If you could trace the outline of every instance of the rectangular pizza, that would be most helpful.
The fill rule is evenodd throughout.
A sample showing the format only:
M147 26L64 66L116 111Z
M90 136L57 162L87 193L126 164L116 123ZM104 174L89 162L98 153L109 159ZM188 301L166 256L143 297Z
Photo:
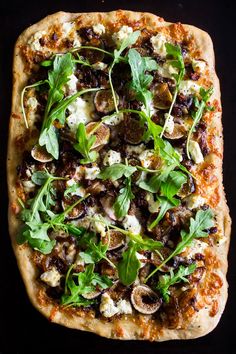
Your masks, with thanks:
M51 321L68 327L92 332L108 338L158 341L195 338L205 335L214 329L221 317L227 300L227 259L231 222L224 192L222 174L223 149L222 120L219 82L215 70L213 43L207 33L193 26L179 23L169 23L154 14L119 10L105 13L73 13L59 12L50 15L25 30L18 38L14 50L12 109L10 118L7 163L9 195L9 230L14 251L29 298L38 311Z

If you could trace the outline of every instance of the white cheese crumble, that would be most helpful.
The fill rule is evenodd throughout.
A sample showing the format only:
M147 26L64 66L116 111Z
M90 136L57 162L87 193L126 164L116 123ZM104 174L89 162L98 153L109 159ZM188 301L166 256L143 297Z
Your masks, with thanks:
M36 98L34 97L30 97L29 99L28 97L27 104L27 105L30 109L35 110L37 108L38 104L38 102Z
M166 50L165 43L167 43L166 37L163 34L159 33L155 36L151 37L151 39L150 40L153 47L154 52L161 56L165 57L167 53Z
M79 123L83 123L86 124L92 120L92 119L91 115L94 110L94 107L92 103L83 99L79 97L67 107L70 114L67 118L67 123L72 133L76 134L76 133Z
M47 284L52 287L55 287L60 285L60 281L61 277L60 273L57 271L55 267L53 267L53 268L41 274L40 279Z
M155 213L159 211L160 203L158 201L154 201L154 197L152 193L148 192L145 197L145 198L148 203L148 209L150 213Z
M74 28L74 23L72 22L67 22L63 23L61 27L62 35L65 37L69 36L69 35Z
M126 215L123 220L123 225L125 229L133 233L134 234L140 234L141 230L141 226L138 219L137 219L135 215Z
M104 217L100 214L96 214L95 217L96 220L92 220L90 226L91 230L97 233L100 233L103 238L106 234L106 225L104 223ZM100 220L102 221L99 221Z
M117 308L119 312L119 314L132 314L132 308L130 302L128 300L120 299L117 303Z
M95 166L90 168L86 167L85 168L85 179L93 180L97 178L97 176L100 172L100 171L99 167Z
M203 73L206 67L206 62L202 60L198 60L194 59L192 61L192 66L194 71L201 73Z
M204 158L199 145L198 142L191 140L190 139L189 146L189 152L191 156L191 157L196 164L202 163L204 160Z
M95 25L93 25L93 29L94 33L99 34L97 35L101 35L105 33L105 28L103 24L99 23Z
M99 309L103 316L107 318L109 318L117 314L131 314L132 312L132 308L130 302L121 298L117 303L117 305L110 296L109 294L105 293L101 295L101 301Z
M196 94L197 93L200 91L200 86L196 83L194 81L188 80L184 80L180 82L179 89L180 93L182 93L184 95Z
M112 35L113 40L115 41L118 46L120 46L124 39L125 40L132 32L133 34L133 30L132 27L130 27L126 25L122 26L120 30Z
M173 78L173 74L177 74L178 72L177 68L173 67L168 61L164 63L163 66L159 66L158 68L158 72L162 77L167 78Z
M202 196L194 194L191 194L191 195L185 198L184 201L186 202L187 208L192 209L198 208L205 204L206 201L205 200Z
M26 193L31 193L29 192L34 191L35 187L35 184L30 180L26 181L22 181L22 183L24 190Z
M132 154L140 155L143 151L144 153L145 148L146 148L144 144L142 143L138 145L126 145L126 151L128 155L134 155Z
M77 196L84 197L86 195L86 191L85 190L82 186L78 186L75 190L74 192L71 192L71 196L75 195ZM68 187L71 187L73 185L77 184L77 183L73 178L71 179L66 182L66 186Z
M105 155L104 159L103 160L103 164L106 166L110 166L114 164L122 162L121 161L121 156L120 152L115 151L113 150L109 150Z
M145 150L140 154L139 159L140 161L142 166L146 168L149 168L152 163L153 159L154 151L152 150Z
M187 257L187 259L189 259L193 258L196 253L199 253L204 254L206 249L208 246L208 244L202 241L194 239L190 247L187 248L188 252ZM184 253L186 250L185 248Z
M124 120L124 116L123 113L118 113L120 114L116 114L105 120L105 124L113 126L115 126L119 124Z
M172 134L174 130L174 117L172 115L168 115L168 113L166 113L164 114L165 120L168 118L168 123L167 121L166 129L165 129L167 133Z
M116 307L114 302L111 298L109 294L105 293L101 295L101 301L99 309L100 311L103 316L108 318L113 316L119 312L118 308Z
M46 31L39 31L35 33L29 40L29 42L28 42L32 50L38 51L42 51L44 49L41 45L40 43L40 39L45 35L46 35Z
M67 83L66 84L66 88L68 95L72 95L77 92L77 85L78 81L77 77L73 74L69 76L69 79Z

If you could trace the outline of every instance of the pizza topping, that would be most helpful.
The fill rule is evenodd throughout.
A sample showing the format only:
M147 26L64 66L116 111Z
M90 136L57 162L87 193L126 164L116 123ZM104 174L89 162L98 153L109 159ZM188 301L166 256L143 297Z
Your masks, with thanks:
M160 308L161 304L161 300L158 296L152 289L145 285L139 285L135 287L134 288L131 294L131 300L132 304L137 311L143 314L149 314L149 315L154 313Z
M25 86L22 92L21 103L26 126L32 110L37 113L38 140L30 150L32 158L24 160L19 168L19 179L26 203L22 207L21 218L24 223L18 237L18 243L28 243L35 251L54 260L39 277L50 287L60 288L61 277L66 285L60 301L65 306L99 308L101 315L107 318L117 315L130 314L135 310L143 314L152 314L159 310L166 311L161 301L171 306L172 300L183 295L183 282L191 290L202 277L203 272L197 269L203 267L204 247L208 244L197 239L207 236L213 226L213 214L203 197L195 193L194 166L203 162L208 151L206 123L202 122L206 110L212 109L208 103L213 89L201 87L199 77L205 73L206 62L185 56L181 43L170 41L161 31L151 37L144 31L134 31L132 27L125 25L111 35L112 41L107 40L108 32L102 23L77 30L77 23L67 22L61 28L63 42L66 49L68 40L73 46L78 41L77 49L53 55L42 62L37 76L40 80ZM32 41L36 47L46 47L46 33L38 33ZM117 281L127 292L116 299L113 289Z
M202 163L204 161L204 157L203 156L199 145L198 142L191 140L189 142L188 148L189 146L189 153L191 157L194 161L197 164Z
M60 285L61 274L57 271L55 267L53 267L53 268L41 274L40 279L47 284L52 287L56 287Z
M151 37L150 41L153 47L154 52L160 55L161 57L165 57L167 53L166 46L167 40L166 38L163 34L159 33L155 36Z

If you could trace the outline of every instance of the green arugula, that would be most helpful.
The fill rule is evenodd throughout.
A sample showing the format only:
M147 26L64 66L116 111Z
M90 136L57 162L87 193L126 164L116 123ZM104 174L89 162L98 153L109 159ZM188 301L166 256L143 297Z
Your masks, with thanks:
M37 171L32 176L32 181L37 185L41 186L36 195L33 199L29 201L29 208L24 208L20 214L21 220L25 221L25 224L18 234L17 241L20 244L28 242L31 247L45 254L50 253L55 244L55 240L50 240L48 234L48 230L52 228L62 229L77 236L82 234L83 230L73 225L67 224L63 224L67 213L71 211L75 205L82 201L84 198L79 200L60 214L56 215L50 211L51 206L55 205L55 203L51 196L53 190L51 185L53 181L66 179L61 177L55 177L44 171Z
M186 145L186 152L189 159L190 159L189 149L189 145L191 138L196 126L200 121L202 117L205 108L206 110L207 106L207 103L213 92L213 88L209 88L208 90L201 88L200 89L201 102L199 104L199 100L196 98L195 99L195 106L197 107L197 111L195 111L192 113L193 123L188 133L188 135Z
M95 265L91 264L86 267L85 272L73 273L72 272L74 265L71 266L68 271L66 277L65 285L65 289L64 293L61 298L61 304L64 306L81 306L85 307L89 306L94 303L94 300L87 300L81 295L85 295L92 292L96 290L97 286L102 289L106 289L112 285L112 281L108 277L104 276L100 276L99 274L94 272L94 266Z
M22 91L21 94L20 100L21 104L21 108L25 125L28 130L29 127L25 111L24 104L24 98L26 91L27 90L31 88L34 88L46 83L47 83L47 80L40 80L33 84L25 86Z
M78 151L83 157L84 158L79 160L81 164L86 164L92 162L93 162L97 159L98 155L97 151L90 151L96 139L95 135L89 136L86 132L85 124L81 123L78 126L76 134L77 143L73 144L74 149Z
M174 197L178 192L181 188L184 183L186 183L187 179L186 175L179 171L171 171L168 176L166 181L161 181L160 186L160 188L161 196L158 196L157 198L160 204L160 210L157 217L149 226L150 230L151 229L157 225L162 219L168 210L179 205L180 204L180 200Z
M119 49L115 49L114 52L113 56L114 56L113 60L109 68L108 74L109 78L109 81L113 97L115 108L115 109L117 113L119 112L118 108L116 95L114 89L112 81L112 76L111 78L113 67L114 69L115 64L119 63L123 57L121 57L122 52L128 47L131 46L136 43L137 40L140 35L140 31L136 31L132 33L126 38L125 38L121 44Z
M147 71L157 70L158 66L156 62L152 59L143 57L134 49L130 49L128 53L128 60L131 70L132 77L132 81L130 85L131 88L136 94L137 99L143 102L145 106L145 112L148 117L150 117L150 109L152 102L153 95L148 89L153 79L153 76L149 74L146 74L146 70Z
M124 176L127 178L131 176L137 169L136 167L127 165L120 163L116 163L112 165L104 168L98 175L97 178L100 179L105 180L109 179L113 181L114 181Z
M175 45L168 43L165 44L166 48L167 54L173 58L170 62L170 64L174 67L178 69L178 73L176 74L172 74L172 76L175 80L175 84L176 84L174 93L171 105L167 114L167 118L166 119L161 133L160 135L161 139L163 135L169 122L170 116L177 97L178 91L179 93L179 88L180 84L183 79L185 72L185 67L182 53L181 48L179 45Z
M85 252L80 252L81 259L82 258L85 262L86 263L96 263L103 259L104 259L113 267L115 267L113 263L106 257L106 253L108 249L108 244L102 243L100 240L97 244L96 240L97 242L96 234L92 232L85 232L83 236L80 239L78 244L81 246L86 248ZM99 222L101 221L100 219Z
M73 183L72 185L68 186L64 192L64 197L69 196L67 195L72 194L76 192L76 191L80 186L80 184L78 183Z
M128 286L132 284L136 279L138 274L138 272L141 267L141 263L137 257L137 250L139 249L138 244L137 244L132 241L130 241L128 245L128 249L122 254L122 259L117 266L119 278L122 284L126 286Z
M206 209L208 210L198 210L195 216L195 219L191 218L190 219L190 223L189 232L184 231L186 230L181 230L181 240L177 245L177 246L173 252L147 277L145 281L146 281L156 273L164 265L171 259L175 256L179 254L183 251L185 247L190 246L193 240L197 238L206 237L208 236L208 232L204 231L210 228L214 225L213 218L213 213L211 209Z
M115 212L116 215L118 219L123 217L127 214L130 207L130 203L134 198L134 194L132 193L131 186L131 178L129 177L125 179L124 186L124 187L120 189L120 193L116 199L114 205L113 205Z
M159 291L165 302L169 302L170 292L169 290L170 286L174 285L181 282L181 281L185 282L189 282L187 278L186 277L194 272L196 268L196 264L192 264L186 267L185 267L181 265L178 269L176 273L175 273L171 270L169 275L167 274L161 276L157 285L156 289Z

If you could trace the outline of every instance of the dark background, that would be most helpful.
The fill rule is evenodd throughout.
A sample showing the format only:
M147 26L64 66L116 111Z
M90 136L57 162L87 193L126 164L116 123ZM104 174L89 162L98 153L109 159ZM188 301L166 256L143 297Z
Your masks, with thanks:
M211 35L214 45L216 60L216 70L220 79L222 94L224 137L225 141L224 166L224 183L229 206L231 210L231 216L235 217L235 194L236 156L235 141L236 121L235 88L236 75L235 30L235 14L233 8L234 1L204 1L200 0L174 1L165 0L159 1L144 0L140 1L126 0L95 0L72 1L66 0L45 1L41 0L21 1L5 1L0 3L0 63L1 67L0 88L0 142L2 150L0 156L1 160L0 177L1 196L0 271L0 354L11 353L17 354L32 353L88 353L125 354L131 352L152 354L157 353L206 354L210 353L219 354L235 353L235 333L236 303L235 299L236 289L236 272L234 250L236 241L232 238L229 257L229 271L227 276L229 284L229 297L225 311L217 328L211 333L204 337L195 340L183 341L174 341L159 343L119 341L105 339L93 334L69 329L50 323L34 309L27 297L23 283L20 276L10 242L7 223L7 191L5 171L6 149L11 100L11 89L12 79L11 75L12 59L14 44L18 36L24 29L47 15L60 10L72 12L107 11L118 9L128 9L136 11L147 11L159 15L168 21L192 24L205 30Z

